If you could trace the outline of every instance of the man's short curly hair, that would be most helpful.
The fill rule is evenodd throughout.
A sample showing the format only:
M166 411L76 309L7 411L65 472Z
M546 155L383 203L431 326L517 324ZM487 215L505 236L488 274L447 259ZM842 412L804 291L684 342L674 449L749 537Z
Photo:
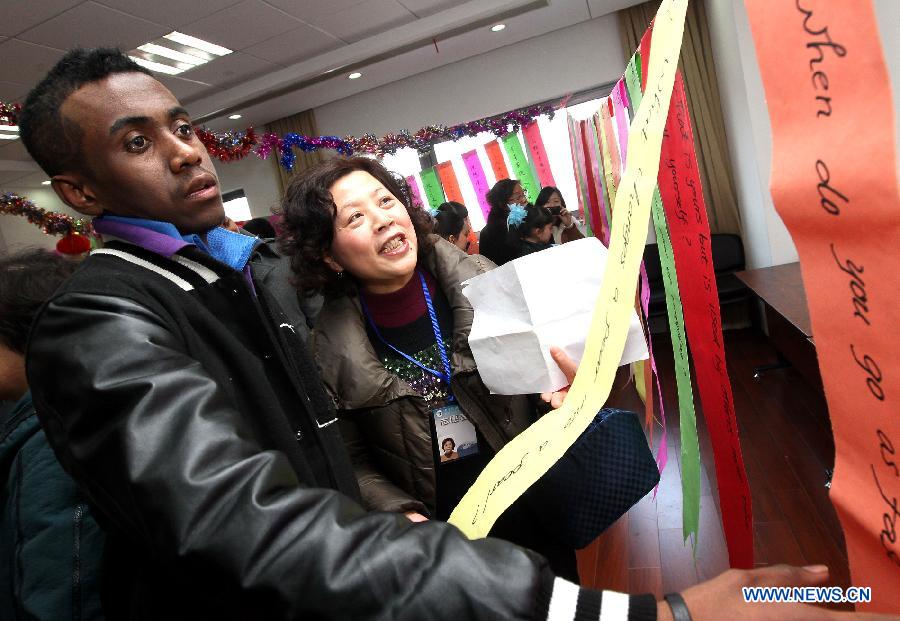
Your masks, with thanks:
M280 239L282 251L290 256L295 286L304 294L311 295L321 292L329 296L354 295L358 287L354 279L348 275L342 278L324 262L334 238L334 221L337 209L329 188L348 174L359 171L367 172L379 181L391 194L402 202L408 213L416 233L419 264L431 252L434 242L430 237L433 227L433 220L427 212L413 202L411 191L404 178L389 171L379 161L366 157L339 157L329 159L296 175L286 190L280 209L282 234Z
M83 165L81 142L84 132L77 124L63 116L60 109L66 99L74 92L86 84L102 80L112 74L138 72L153 75L150 71L140 66L119 50L110 48L74 49L65 54L42 80L28 94L19 118L20 138L31 156L49 176L53 176Z

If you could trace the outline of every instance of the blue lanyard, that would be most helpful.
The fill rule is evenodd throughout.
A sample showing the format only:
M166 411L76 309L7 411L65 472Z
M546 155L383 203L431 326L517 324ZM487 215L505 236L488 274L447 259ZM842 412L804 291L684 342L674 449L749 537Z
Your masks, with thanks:
M384 344L407 360L434 376L443 379L449 387L451 378L451 371L447 354L430 293L424 277L421 271L417 270L431 323L438 347L444 371L443 373L426 366L411 356L395 347L384 339L372 318L362 294L359 297L362 309L374 333Z

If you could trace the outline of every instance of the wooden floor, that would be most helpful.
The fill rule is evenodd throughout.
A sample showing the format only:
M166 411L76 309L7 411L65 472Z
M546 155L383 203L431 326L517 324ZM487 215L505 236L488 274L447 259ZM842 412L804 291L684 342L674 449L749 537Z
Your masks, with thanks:
M777 356L764 335L752 329L725 332L726 352L743 453L753 502L756 565L783 563L798 565L824 563L830 567L832 584L847 588L850 583L842 531L826 491L826 469L833 468L834 448L824 398L792 369L770 371L758 380L753 380L753 367L774 362ZM679 432L671 343L667 335L654 335L654 349L663 391L668 432L669 463L662 476L655 501L649 494L587 549L579 553L579 571L584 585L635 593L648 592L660 595L683 589L729 568L720 516L712 450L694 387L702 465L700 528L695 557L682 540ZM631 387L615 398L615 405L642 412L643 406ZM659 427L654 432L654 443L659 444Z

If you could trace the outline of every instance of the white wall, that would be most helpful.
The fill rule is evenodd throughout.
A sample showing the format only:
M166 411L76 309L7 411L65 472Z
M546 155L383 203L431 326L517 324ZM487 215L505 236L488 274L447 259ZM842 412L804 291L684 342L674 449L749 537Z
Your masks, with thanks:
M791 237L774 207L769 190L771 158L771 129L759 67L743 0L718 0L706 3L713 49L717 70L731 158L734 169L737 193L741 210L748 267L762 267L796 261L798 256ZM900 151L900 139L897 132L900 125L900 102L897 98L900 84L900 4L893 0L876 0L875 5L881 31L881 38L893 87L895 116L895 140Z
M279 203L281 198L280 187L276 171L271 160L276 155L270 155L270 160L263 160L251 153L242 160L228 163L216 162L216 169L219 179L221 189L223 193L242 188L249 202L252 217L265 217L271 215L270 211L271 207Z
M316 120L321 133L339 135L373 133L379 136L403 129L415 130L429 124L451 125L505 112L509 110L594 87L617 79L625 69L616 16L611 14L428 71L315 109Z

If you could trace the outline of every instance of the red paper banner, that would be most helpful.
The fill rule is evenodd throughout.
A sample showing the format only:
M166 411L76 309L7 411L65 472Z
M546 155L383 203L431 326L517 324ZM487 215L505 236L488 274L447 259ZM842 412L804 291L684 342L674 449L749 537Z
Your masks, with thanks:
M502 149L498 141L495 139L484 145L485 150L491 165L496 181L510 178L510 176L502 153Z
M900 353L900 271L900 208L894 140L894 109L872 1L746 1L772 125L772 163L771 188L774 204L793 237L799 256L817 354L837 451L831 495L844 531L853 585L871 587L871 604L859 606L871 611L900 613Z
M678 282L683 302L685 326L694 363L703 414L708 427L714 453L723 525L731 567L736 568L753 568L753 528L751 498L739 440L730 380L727 369L720 319L720 310L712 257L708 219L694 150L692 130L681 75L677 73L663 141L658 181L672 241Z
M591 227L596 237L601 240L605 240L608 235L608 230L604 229L603 222L599 211L598 184L595 178L595 172L590 164L590 159L594 156L592 147L588 137L588 131L592 131L587 126L587 121L580 121L578 124L581 136L583 150L585 155L586 165L585 170L589 201L589 210L591 218Z
M556 186L539 126L537 121L533 121L527 125L523 126L523 134L531 156L531 160L537 173L539 182L542 187Z
M436 164L435 169L440 179L444 192L447 201L455 201L464 204L463 198L457 178L451 162L444 162Z

